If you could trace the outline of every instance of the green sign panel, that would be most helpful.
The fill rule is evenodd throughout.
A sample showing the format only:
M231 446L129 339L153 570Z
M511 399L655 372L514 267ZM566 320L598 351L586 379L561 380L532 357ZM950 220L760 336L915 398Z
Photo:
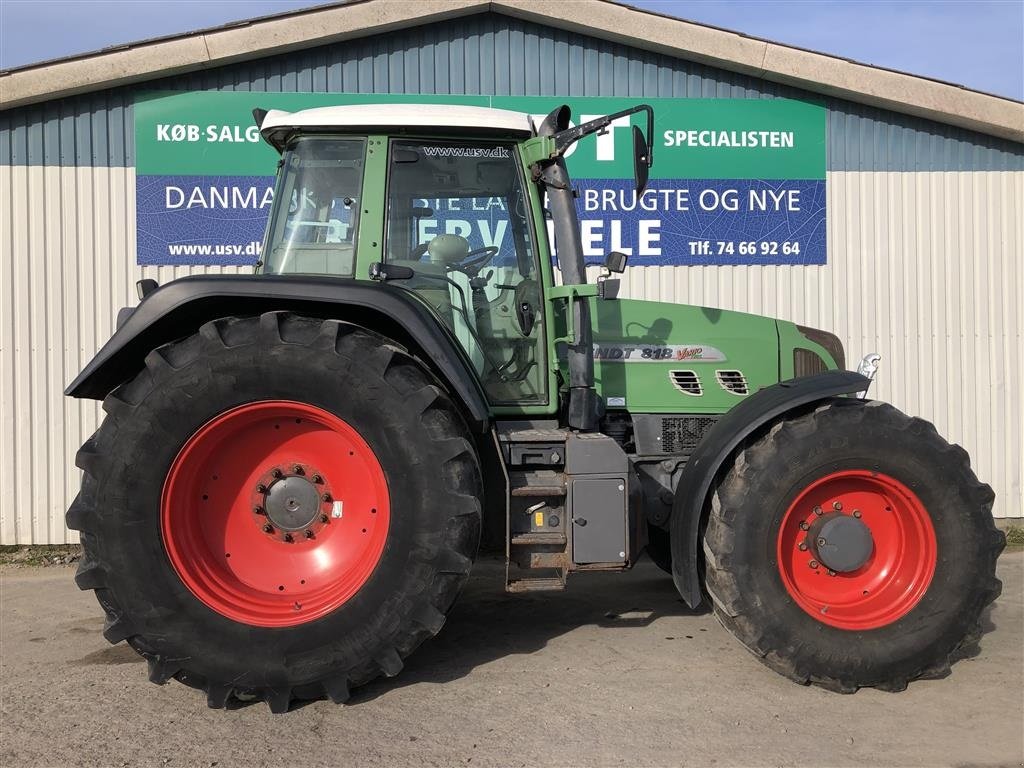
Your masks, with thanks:
M820 104L784 99L643 99L655 110L654 160L648 192L639 200L632 199L630 119L645 128L643 114L620 120L602 135L590 136L571 149L567 163L580 192L580 214L595 249L618 247L633 251L631 264L825 264L825 108ZM251 114L254 108L296 111L313 107L381 103L457 104L499 108L542 116L564 103L571 105L575 124L637 104L641 99L603 98L221 92L207 91L143 97L135 105L137 212L140 264L242 264L256 261L272 193L277 153L262 141ZM615 230L619 239L600 239Z

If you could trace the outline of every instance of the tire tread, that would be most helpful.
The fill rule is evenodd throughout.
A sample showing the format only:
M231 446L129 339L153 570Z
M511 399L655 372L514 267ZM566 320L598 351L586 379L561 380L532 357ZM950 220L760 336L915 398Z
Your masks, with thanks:
M970 495L966 502L978 509L985 528L986 562L978 564L981 571L994 575L997 556L1005 546L1005 535L996 528L991 513L994 494L989 486L977 480L970 468L969 455L959 446L947 443L930 422L906 415L888 403L838 398L828 401L808 413L777 421L766 434L742 447L714 490L708 508L704 544L706 563L706 589L718 621L751 652L773 670L798 683L816 685L835 692L852 693L862 687L873 687L887 691L903 691L913 680L947 676L950 671L950 664L963 655L964 649L976 643L981 635L980 613L1001 593L1001 582L993 575L978 582L972 601L978 617L972 628L948 654L936 659L923 658L911 669L885 680L861 681L811 673L803 668L798 648L777 649L774 638L766 637L743 612L742 588L745 564L734 563L730 556L738 534L732 523L746 508L754 476L772 466L772 459L781 443L800 440L817 432L823 418L834 419L847 428L854 429L869 415L888 419L892 428L911 432L931 449L947 456L960 468L961 486Z
M399 645L383 645L375 650L368 670L337 670L333 676L311 685L311 689L337 703L348 700L353 680L360 685L382 674L393 677L403 669L405 657L440 630L447 613L468 576L479 543L482 483L479 462L465 421L439 381L402 346L370 330L341 321L311 319L285 312L268 312L256 317L229 317L203 324L195 336L154 349L146 356L144 371L109 394L104 402L107 418L76 454L76 465L83 470L83 488L65 515L69 528L82 531L84 556L75 579L81 590L94 590L106 612L104 635L113 644L126 640L138 650L147 646L145 638L123 614L108 586L108 570L101 547L87 535L98 511L91 489L105 470L104 445L114 445L119 427L132 419L136 408L159 381L206 356L216 356L233 347L262 344L300 344L346 361L358 360L371 365L403 398L414 402L423 424L420 428L435 445L437 454L456 467L442 473L447 493L459 500L436 547L420 549L420 562L431 576L424 592L431 600L415 609L403 608L410 617ZM234 685L188 671L184 661L175 662L141 651L149 665L149 680L160 685L172 678L205 691L209 707L225 708L235 691ZM246 689L245 698L263 699L274 713L286 711L296 691L288 686L267 685L261 689Z

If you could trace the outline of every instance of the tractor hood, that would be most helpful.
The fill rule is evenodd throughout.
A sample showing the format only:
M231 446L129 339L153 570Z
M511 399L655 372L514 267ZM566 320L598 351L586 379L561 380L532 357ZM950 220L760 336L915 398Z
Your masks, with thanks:
M597 388L609 409L625 408L634 413L721 413L730 409L749 394L779 381L779 339L776 321L771 318L711 308L627 299L593 301L595 368Z

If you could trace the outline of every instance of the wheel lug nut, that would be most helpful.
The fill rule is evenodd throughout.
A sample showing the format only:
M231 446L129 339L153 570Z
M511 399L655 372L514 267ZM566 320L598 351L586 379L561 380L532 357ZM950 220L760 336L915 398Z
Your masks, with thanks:
M271 471L272 476L276 479L280 479L283 475L282 471L280 469L276 468Z
M303 466L296 464L293 468L294 474L299 475L304 475L305 472Z
M329 521L329 517L325 514L321 514L320 519L321 523L328 523Z
M817 506L815 506L813 510L814 514L819 516L823 514L821 507Z
M807 546L806 542L802 542L798 545L798 549L801 551L806 551L808 548L808 544Z
M832 576L833 577L837 575L835 571L830 569L828 569L827 572L828 576Z
M306 530L305 530L304 534L307 539L312 539L314 536L313 530L308 529Z
M817 545L819 546L823 546L827 543L825 538L820 536L817 540Z
M810 560L808 564L811 568L815 569L819 567L819 564L817 560Z
M326 493L325 493L321 496L321 500L326 503L330 502L331 498L330 494Z
M837 501L833 503L833 510L837 511L841 511L842 509L842 504Z
M286 533L283 538L285 542L290 543L294 541L293 537L291 533Z
M265 533L271 534L275 531L274 530L273 526L268 523L264 525L262 529Z
M267 488L264 484L258 484L256 487L256 492L262 494L266 492Z
M801 521L799 525L800 529L804 531L808 530L809 528L809 524L805 521Z
M858 518L858 519L862 517L862 514L860 510L854 510L853 513L853 517Z
M260 506L256 506L253 511L257 515L263 515L265 514L265 510Z
M318 484L322 484L323 482L323 478L318 474L313 474L312 479L313 483Z

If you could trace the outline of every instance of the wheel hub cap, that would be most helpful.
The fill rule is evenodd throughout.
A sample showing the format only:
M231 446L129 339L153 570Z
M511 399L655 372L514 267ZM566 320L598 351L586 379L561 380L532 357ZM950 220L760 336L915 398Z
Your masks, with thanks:
M384 552L390 522L390 502L386 478L374 450L354 427L331 412L309 404L269 400L252 402L221 413L199 428L185 443L168 472L161 499L161 533L169 561L184 584L206 606L235 621L254 626L289 627L318 619L334 611L355 595L372 576Z
M867 562L874 550L874 543L869 529L860 519L838 513L833 513L822 517L809 529L808 538L809 548L813 555L828 568L836 572L845 573L856 571Z
M321 512L320 493L314 484L303 476L293 475L275 481L266 492L264 505L268 519L272 525L283 530L294 531L306 529L319 519Z
M924 596L935 573L938 557L936 536L929 512L913 490L897 478L873 470L844 469L819 477L798 490L780 520L776 545L777 565L783 588L800 608L823 624L850 631L875 630L897 621L911 611Z

